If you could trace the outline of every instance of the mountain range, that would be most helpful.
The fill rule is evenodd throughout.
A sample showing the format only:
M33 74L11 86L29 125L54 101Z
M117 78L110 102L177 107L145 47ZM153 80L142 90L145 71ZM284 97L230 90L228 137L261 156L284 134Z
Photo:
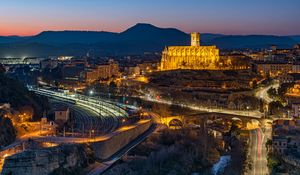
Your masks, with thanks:
M180 45L190 45L190 38L189 34L174 28L161 28L148 24L139 23L134 26L122 32L118 33L102 31L45 31L33 36L19 37L21 36L0 36L0 57L13 57L63 55L73 55L77 56L84 55L88 52L94 56L115 55L141 54L145 52L161 52L165 46ZM300 36L284 36L262 35L229 35L204 33L200 35L202 45L215 45L221 49L255 49L268 48L273 44L278 45L279 48L290 48L295 44L300 43Z

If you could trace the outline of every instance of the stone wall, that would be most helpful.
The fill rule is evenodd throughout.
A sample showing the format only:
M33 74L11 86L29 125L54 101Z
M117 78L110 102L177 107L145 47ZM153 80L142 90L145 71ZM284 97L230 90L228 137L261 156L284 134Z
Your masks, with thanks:
M84 168L89 165L90 160L96 158L101 160L108 158L135 139L140 135L148 130L153 123L149 120L127 127L125 126L114 132L105 140L97 142L92 142L88 144L69 144L53 147L40 149L28 150L11 156L6 158L1 175L11 175L9 174L18 175L43 175L52 174L59 175L74 174L78 173L80 169Z
M125 132L119 131L116 132L114 136L104 141L92 143L92 147L94 152L97 159L103 160L108 158L114 154L126 145L135 139L140 135L148 130L152 124L152 122L150 121L145 122L145 123L137 125L133 128L129 129Z
M84 145L64 145L56 147L34 150L28 150L23 152L6 158L5 161L2 172L2 175L7 175L11 174L16 175L46 175L51 173L56 170L64 169L68 169L71 173L73 168L74 169L81 167L86 167L88 164L88 158L87 154L85 150L86 149Z

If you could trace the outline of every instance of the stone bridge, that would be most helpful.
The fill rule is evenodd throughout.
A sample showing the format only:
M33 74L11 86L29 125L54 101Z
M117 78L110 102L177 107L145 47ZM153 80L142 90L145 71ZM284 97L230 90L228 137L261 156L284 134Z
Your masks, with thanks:
M183 126L185 122L185 120L184 116L172 116L168 117L163 117L160 119L160 123L163 124L167 125L168 127L180 125Z
M261 121L262 120L255 117L247 116L242 115L228 114L213 112L203 112L201 113L195 113L190 115L174 116L164 117L160 118L160 123L164 124L169 127L180 126L182 126L191 123L197 123L201 118L206 119L214 120L215 119L220 119L236 121L241 123L241 125L247 128L251 128L255 126L253 125L259 125Z

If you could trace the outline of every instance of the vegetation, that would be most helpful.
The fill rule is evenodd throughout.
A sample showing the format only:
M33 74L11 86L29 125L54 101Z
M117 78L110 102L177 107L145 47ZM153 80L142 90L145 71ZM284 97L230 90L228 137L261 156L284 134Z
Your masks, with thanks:
M279 166L280 165L280 161L279 160L274 154L270 153L269 154L267 159L268 163L268 167L271 171L272 170Z
M105 173L105 175L117 175L121 174L134 175L142 174L146 175L179 174L190 174L194 172L202 172L206 170L220 158L216 141L211 136L207 136L207 143L204 136L199 136L202 134L197 130L184 128L179 130L171 130L167 129L158 134L154 134L144 142L131 151L126 159L124 157L120 163ZM129 160L131 156L133 160Z
M0 110L0 148L4 146L6 146L14 141L16 137L16 132L10 119L4 115L5 112Z
M32 107L34 111L33 118L35 120L39 119L42 115L44 111L48 109L48 103L46 98L38 97L32 93L27 90L21 83L13 79L8 77L2 72L0 72L0 104L5 103L9 103L13 109L18 110L24 107L24 106L28 106Z
M288 91L292 86L293 88L294 83L282 83L278 89L272 88L270 88L267 92L269 96L275 100L269 104L269 110L271 114L278 115L282 115L282 111L284 108L286 104L286 98L284 96Z
M231 162L229 166L225 167L224 175L238 175L243 174L243 170L244 172L247 166L249 166L249 162L245 161L247 160L247 147L248 149L247 143L245 138L241 136L241 132L240 128L237 124L233 124L230 129L230 131L224 134L225 148L229 150L228 152L231 156Z
M69 144L71 145L62 145L58 147L60 151L59 155L61 160L60 159L59 167L49 174L52 175L69 175L80 174L79 172L84 168L88 167L88 165L93 163L95 162L94 153L90 147L89 145L73 145ZM49 148L49 151L57 150L57 148ZM54 153L52 154L56 154L58 153Z
M274 99L276 100L274 101L278 101L283 104L286 102L284 95L286 94L291 87L293 87L294 83L283 83L278 89L272 88L270 88L267 92L270 97Z

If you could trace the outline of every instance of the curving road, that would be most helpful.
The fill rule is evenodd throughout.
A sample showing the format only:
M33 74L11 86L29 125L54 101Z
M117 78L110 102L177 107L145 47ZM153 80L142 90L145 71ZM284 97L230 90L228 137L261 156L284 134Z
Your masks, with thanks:
M256 92L255 93L255 97L259 98L263 100L268 103L270 103L275 100L271 98L270 98L267 92L268 92L269 89L274 88L276 89L279 88L280 84L279 81L273 81L271 84L265 87L262 87L258 88Z
M139 98L143 99L144 100L158 103L171 105L175 105L186 108L191 109L197 111L206 112L210 112L224 114L237 115L247 117L251 116L251 118L259 118L263 117L263 113L257 110L247 110L249 111L241 110L233 110L222 108L218 108L208 107L193 105L188 105L176 103L171 102L173 101L162 99L155 99L154 97L150 96L140 96Z

